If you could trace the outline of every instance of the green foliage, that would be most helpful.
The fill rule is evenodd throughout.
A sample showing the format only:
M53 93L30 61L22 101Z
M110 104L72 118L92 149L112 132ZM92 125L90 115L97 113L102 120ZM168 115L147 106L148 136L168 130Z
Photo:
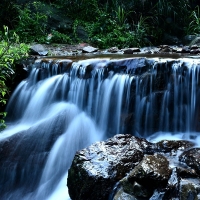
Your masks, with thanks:
M200 9L198 5L195 9L195 11L194 9L189 17L190 21L190 22L188 26L187 28L186 26L186 34L199 34L200 32Z
M67 35L59 32L55 30L53 30L50 36L50 37L49 41L47 38L48 43L63 43L68 44L72 43L71 38Z
M6 101L6 96L9 92L9 88L7 87L6 82L9 79L11 79L15 72L14 64L19 60L28 55L27 53L29 49L29 47L23 43L19 43L19 39L18 35L14 33L10 35L8 29L8 27L4 26L4 30L1 34L0 43L0 105L3 106L6 104L7 100ZM0 114L0 129L4 128L5 126L4 119L3 119L6 115L6 113L1 111Z
M138 47L142 46L143 45L150 45L149 41L145 39L148 34L149 28L147 21L147 18L145 18L141 17L137 24L133 24L131 30L130 27L125 23L120 23L123 21L120 21L113 19L107 14L103 12L102 12L101 16L95 22L91 23L85 23L86 30L87 30L91 39L90 42L91 42L96 45L100 48L107 48L112 46L116 46L120 48L137 46ZM125 20L125 18L122 19Z
M34 42L44 43L49 42L66 43L76 42L80 41L77 32L77 27L81 24L86 28L92 42L103 47L110 45L113 46L119 42L119 46L124 46L131 42L128 46L133 45L141 46L146 44L146 40L141 39L151 36L155 36L154 45L162 42L165 34L180 37L193 33L195 34L199 33L199 8L197 7L193 10L198 1L191 0L136 0L132 1L128 0L73 0L53 0L55 1L39 0L23 1L11 0L12 4L5 0L2 1L5 3L7 12L12 11L11 15L5 14L4 10L5 6L1 8L9 25L13 26L16 33L20 36L20 40L27 43ZM67 29L56 27L51 28L51 20L56 19L55 14L63 18L67 17L74 21L71 28ZM48 36L50 33L54 36L51 39L47 41ZM15 6L11 6L14 2ZM3 15L0 15L2 19ZM116 37L118 35L118 40Z
M116 15L117 23L121 26L122 26L126 23L127 17L129 13L126 13L124 9L122 8L124 7L118 6L118 9L115 11Z
M0 27L2 28L5 23L8 27L14 28L15 18L17 17L17 13L15 8L12 6L15 5L17 2L17 0L1 0L0 5Z
M148 35L151 35L151 31L150 31L151 29L148 23L150 18L147 17L145 18L141 16L138 22L138 23L133 25L134 35L135 46L139 46L138 47L147 45L151 45L151 42L147 40Z
M129 32L128 29L127 31L125 26L119 26L115 20L113 19L107 14L103 12L102 12L100 16L98 17L97 21L84 24L87 31L88 31L90 40L93 44L98 46L100 48L106 48L112 46L124 47L129 40L129 43L132 39L132 35L127 33Z
M16 32L19 36L21 41L26 43L35 42L45 42L47 34L47 19L48 19L46 14L42 12L41 11L45 9L45 4L42 3L38 1L34 1L33 3L27 3L24 7L20 6L15 6L19 14L18 15L17 24L15 30Z
M91 21L98 16L100 9L99 5L98 0L75 0L71 1L67 0L57 0L56 3L59 7L65 11L65 12L70 18L75 19L87 21Z
M51 15L53 11L52 10L50 6L49 7L45 4L39 1L34 1L28 3L23 6L15 6L19 14L15 31L19 36L21 42L30 43L34 42L43 43L71 43L71 40L69 36L56 30L51 30L51 27L48 27L49 23L49 20L51 20Z

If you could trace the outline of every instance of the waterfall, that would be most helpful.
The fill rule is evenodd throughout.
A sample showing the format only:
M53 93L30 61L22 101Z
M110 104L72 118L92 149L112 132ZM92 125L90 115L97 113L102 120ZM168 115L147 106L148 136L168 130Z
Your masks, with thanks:
M7 120L7 129L0 134L0 173L1 177L0 184L0 193L1 199L41 200L69 199L66 185L67 173L76 151L86 147L93 143L107 138L119 133L127 133L152 139L174 136L175 139L191 139L190 136L198 138L197 133L200 129L200 108L198 104L200 99L199 80L199 64L197 59L182 59L178 60L168 59L161 59L129 58L116 60L108 58L74 61L67 59L48 59L38 60L34 63L27 79L22 81L18 86L9 101L7 108L8 115Z

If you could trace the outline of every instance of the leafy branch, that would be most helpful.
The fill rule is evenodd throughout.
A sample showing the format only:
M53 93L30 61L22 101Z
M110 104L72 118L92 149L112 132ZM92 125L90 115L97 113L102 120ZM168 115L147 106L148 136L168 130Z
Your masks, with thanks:
M3 108L4 107L7 101L6 97L9 93L9 89L6 84L6 80L7 82L12 76L15 72L15 63L22 58L28 56L28 53L27 53L29 49L28 45L26 45L22 43L20 45L18 35L15 33L9 36L9 31L7 26L2 27L4 31L1 35L0 40L0 104ZM4 119L7 113L0 111L0 130L4 128L5 128L5 123Z

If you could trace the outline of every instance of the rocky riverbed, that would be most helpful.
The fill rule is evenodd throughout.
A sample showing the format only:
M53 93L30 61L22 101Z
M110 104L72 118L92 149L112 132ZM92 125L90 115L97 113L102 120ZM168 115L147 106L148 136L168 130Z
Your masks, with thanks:
M86 43L82 43L74 45L64 44L35 44L31 46L31 54L43 56L73 56L87 54L93 54L97 55L102 54L119 54L134 55L143 56L143 55L156 57L155 56L181 57L192 56L197 56L200 54L200 50L199 41L197 38L192 44L191 42L192 45L185 46L181 45L177 46L178 45L160 45L156 47L147 47L139 48L137 47L120 49L117 47L112 47L108 49L102 50L92 46L90 44Z

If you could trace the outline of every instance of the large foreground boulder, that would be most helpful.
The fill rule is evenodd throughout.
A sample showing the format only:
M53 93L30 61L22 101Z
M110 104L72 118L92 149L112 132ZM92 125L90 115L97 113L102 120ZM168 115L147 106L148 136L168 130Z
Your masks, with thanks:
M72 199L94 199L98 200L107 199L113 188L115 184L121 179L142 160L145 152L152 148L152 144L142 139L129 135L116 135L116 136L103 142L98 142L92 145L88 148L84 149L80 151L76 154L71 167L68 174L68 181L67 185L69 189L69 194Z
M185 190L186 187L194 188L194 198L199 194L199 190L195 183L199 182L198 175L193 169L180 167L182 166L177 163L177 156L181 153L195 145L191 142L182 140L178 141L172 141L164 140L157 143L151 143L144 139L127 134L125 135L119 134L105 141L98 142L76 153L75 157L69 170L67 185L69 190L69 194L72 200L103 200L112 199L117 200L128 199L132 200L139 199L163 199L178 198L185 195L191 196ZM184 178L187 182L182 182ZM194 181L190 183L192 178Z

